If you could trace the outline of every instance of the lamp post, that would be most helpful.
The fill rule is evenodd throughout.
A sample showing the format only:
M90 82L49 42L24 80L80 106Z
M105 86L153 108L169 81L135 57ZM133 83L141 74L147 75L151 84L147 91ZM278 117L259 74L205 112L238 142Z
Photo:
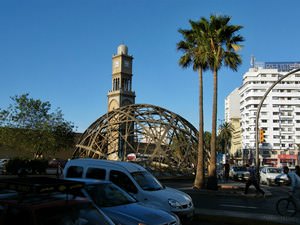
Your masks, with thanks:
M259 116L261 109L263 103L270 91L279 83L284 79L290 75L295 73L299 71L300 71L300 68L293 70L285 75L283 76L277 81L267 90L262 99L258 107L256 115L255 127L255 131L256 135L255 134L256 139L255 143L256 155L256 172L259 173L260 162L259 161L259 142L258 144L259 136L258 138L259 134L258 126Z

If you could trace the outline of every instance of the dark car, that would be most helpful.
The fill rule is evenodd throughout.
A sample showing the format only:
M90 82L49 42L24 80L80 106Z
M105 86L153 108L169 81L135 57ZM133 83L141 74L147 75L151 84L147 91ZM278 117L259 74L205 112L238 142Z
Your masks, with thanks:
M163 210L158 208L150 207L139 202L126 192L114 184L108 181L99 180L91 179L67 179L70 180L80 180L85 182L85 186L86 196L90 197L97 206L100 209L113 220L116 224L129 225L139 224L142 225L180 225L181 223L178 217L174 214Z
M30 225L88 225L115 225L103 212L96 208L92 202L86 198L79 197L73 194L74 191L83 187L82 183L67 181L62 181L58 179L46 178L39 179L33 178L21 178L17 179L6 179L0 180L0 188L7 190L15 189L16 194L0 200L0 225L19 225L23 224Z

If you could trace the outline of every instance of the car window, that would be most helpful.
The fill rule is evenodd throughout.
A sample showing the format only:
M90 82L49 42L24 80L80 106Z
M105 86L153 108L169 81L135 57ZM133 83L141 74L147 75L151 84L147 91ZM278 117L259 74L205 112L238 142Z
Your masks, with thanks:
M138 191L136 187L129 177L124 173L120 171L112 170L111 169L109 179L114 183L128 192L133 193L137 193L137 191Z
M117 186L112 183L106 183L102 184L90 184L86 185L85 189L88 193L97 206L102 207L110 207L128 204L137 202L136 201L136 200L126 192Z
M238 167L237 166L236 171L241 171L242 172L247 171L247 168L245 167Z
M152 191L159 190L163 189L163 187L157 179L150 173L146 171L138 171L140 172L135 172L131 173L136 182L140 185L140 187L144 190Z
M90 203L77 202L77 203L68 204L68 203L62 206L56 206L38 209L36 212L37 220L39 225L78 225L76 224L85 225L99 225L99 219L103 218L99 213L97 209L93 207ZM101 221L100 224L108 224L104 221Z
M281 169L277 168L269 168L268 171L270 173L281 173Z
M87 172L86 173L86 178L91 178L96 179L105 180L106 171L105 169L97 168L88 168Z
M83 174L83 167L75 166L70 166L67 170L66 177L69 178L81 178Z

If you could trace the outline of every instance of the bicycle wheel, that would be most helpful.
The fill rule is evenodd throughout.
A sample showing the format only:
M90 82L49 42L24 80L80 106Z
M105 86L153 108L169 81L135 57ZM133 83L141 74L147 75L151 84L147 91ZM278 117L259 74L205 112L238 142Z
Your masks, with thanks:
M282 216L286 216L291 217L295 215L297 211L297 208L295 202L290 198L285 198L278 200L278 202L276 204L276 209L279 215L280 214Z

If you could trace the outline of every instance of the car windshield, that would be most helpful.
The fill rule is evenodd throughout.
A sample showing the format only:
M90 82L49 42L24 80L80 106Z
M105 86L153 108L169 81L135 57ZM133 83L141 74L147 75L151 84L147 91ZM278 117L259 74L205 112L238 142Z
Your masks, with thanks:
M103 217L95 207L93 207L91 203L87 202L83 202L79 201L71 203L73 201L67 202L69 203L63 205L44 208L36 209L36 213L38 225L77 225L77 224L84 225L98 225L100 220L100 225L108 225L112 223L106 222Z
M239 171L244 172L242 171L247 171L247 168L245 167L234 167L234 171Z
M283 171L279 168L269 168L268 171L270 173L280 173Z
M136 201L134 198L117 186L111 183L104 183L102 184L90 184L86 185L85 189L88 193L97 206L102 207L110 207L135 203Z
M152 191L160 190L164 188L160 182L150 173L147 171L141 171L137 172L133 172L131 173L136 182L138 183L143 190Z

